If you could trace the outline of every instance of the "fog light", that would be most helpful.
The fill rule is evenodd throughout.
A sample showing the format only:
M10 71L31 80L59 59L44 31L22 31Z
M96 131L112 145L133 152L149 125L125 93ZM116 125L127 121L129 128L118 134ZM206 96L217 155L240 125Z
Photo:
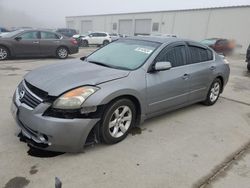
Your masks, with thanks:
M90 107L83 107L81 110L81 114L86 114L94 112L96 112L97 108L96 106L92 106Z
M43 142L43 143L46 142L47 142L47 140L44 135L43 135L39 133L37 136L39 140Z

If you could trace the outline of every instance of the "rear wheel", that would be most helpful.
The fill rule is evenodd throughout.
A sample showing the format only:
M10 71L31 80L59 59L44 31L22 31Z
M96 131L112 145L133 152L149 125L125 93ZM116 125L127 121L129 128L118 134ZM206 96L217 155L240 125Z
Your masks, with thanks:
M60 47L58 48L56 54L57 52L57 57L60 59L66 59L68 56L68 49L65 47Z
M214 105L217 101L220 95L222 87L222 83L220 79L216 78L213 82L211 86L207 95L207 99L204 102L205 105L209 106Z
M119 142L126 138L127 135L131 127L135 126L136 116L136 108L133 102L128 99L121 99L119 100L114 102L107 107L107 111L104 114L102 124L100 130L102 141L107 144L114 144Z
M9 52L7 48L3 47L0 46L0 60L5 60L9 58Z
M250 71L250 62L248 62L247 67L248 71Z

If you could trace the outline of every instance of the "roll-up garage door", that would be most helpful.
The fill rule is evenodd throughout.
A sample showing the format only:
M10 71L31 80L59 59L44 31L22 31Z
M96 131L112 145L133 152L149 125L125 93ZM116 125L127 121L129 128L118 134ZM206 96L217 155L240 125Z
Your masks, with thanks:
M136 19L135 22L135 35L150 35L151 33L151 24L152 20L150 19Z
M133 21L131 20L119 20L119 33L122 34L129 36L133 36L134 35L133 30Z
M93 26L92 21L88 20L83 20L85 21L81 21L81 33L83 33L81 34L86 33L93 30Z

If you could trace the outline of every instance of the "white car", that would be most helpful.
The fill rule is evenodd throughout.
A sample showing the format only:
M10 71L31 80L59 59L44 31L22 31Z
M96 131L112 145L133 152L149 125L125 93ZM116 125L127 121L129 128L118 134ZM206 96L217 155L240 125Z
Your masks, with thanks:
M80 45L85 47L89 45L106 45L112 41L112 40L109 34L105 32L92 32L85 36L81 36L81 43Z

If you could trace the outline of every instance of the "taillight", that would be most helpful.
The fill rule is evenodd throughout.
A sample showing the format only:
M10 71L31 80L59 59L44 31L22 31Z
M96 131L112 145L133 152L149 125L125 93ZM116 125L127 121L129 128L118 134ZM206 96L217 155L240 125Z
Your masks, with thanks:
M70 41L73 45L77 45L78 44L77 41L73 38L71 38Z

